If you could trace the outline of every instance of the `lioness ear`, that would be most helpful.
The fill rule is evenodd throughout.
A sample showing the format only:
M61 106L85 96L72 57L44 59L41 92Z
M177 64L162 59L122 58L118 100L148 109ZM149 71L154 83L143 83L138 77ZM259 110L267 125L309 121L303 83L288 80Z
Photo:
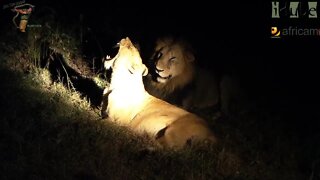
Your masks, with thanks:
M107 69L107 70L111 68L114 62L115 58L113 59L110 60L110 59L105 60L104 65L105 69Z
M104 62L104 68L108 69L106 70L110 69L113 64L115 59L116 59L116 57L112 59L111 60L110 56L107 56Z

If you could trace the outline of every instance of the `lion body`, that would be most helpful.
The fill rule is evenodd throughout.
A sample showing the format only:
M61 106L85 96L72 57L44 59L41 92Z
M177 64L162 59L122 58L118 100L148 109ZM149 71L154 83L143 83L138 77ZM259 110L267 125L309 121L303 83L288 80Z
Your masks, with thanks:
M163 147L178 148L182 148L190 141L195 141L208 140L214 143L216 139L214 135L204 120L197 116L185 110L168 103L151 95L145 90L142 78L143 71L142 69L146 68L142 61L138 51L133 46L128 38L121 40L118 55L109 62L113 69L110 86L104 92L108 97L107 102L103 102L107 107L102 114L105 113L108 117L109 120L128 127L139 134L147 134L159 144ZM106 68L110 66L105 64ZM134 64L134 68L130 67Z
M151 64L155 65L149 73L150 73L144 80L147 91L152 95L171 103L182 107L188 110L195 108L201 108L199 109L210 107L217 106L219 102L219 90L218 81L215 75L209 71L199 67L195 63L195 58L191 45L180 39L174 39L170 37L165 38L161 38L157 40Z

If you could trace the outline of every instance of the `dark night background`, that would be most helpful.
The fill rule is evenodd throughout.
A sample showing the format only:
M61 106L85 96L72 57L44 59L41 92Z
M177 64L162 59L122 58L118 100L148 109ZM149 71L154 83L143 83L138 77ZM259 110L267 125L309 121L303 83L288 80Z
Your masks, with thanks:
M199 60L199 64L211 68L215 71L225 73L223 72L235 71L248 85L248 91L253 97L261 100L275 111L287 114L289 123L297 123L297 128L315 128L314 124L317 124L317 106L318 60L318 45L320 38L316 36L308 37L286 37L278 39L270 39L270 27L277 26L319 27L320 23L319 19L308 19L304 18L296 19L281 18L280 20L271 18L271 3L252 2L246 1L233 2L225 1L212 2L184 1L177 2L171 1L152 1L148 2L134 1L75 1L63 1L59 2L51 1L25 1L36 6L35 13L47 7L55 9L56 13L55 21L70 22L78 21L81 13L83 17L83 25L85 29L85 40L87 44L84 48L84 52L89 56L101 58L112 51L112 47L121 37L129 36L134 41L139 43L143 49L149 50L154 39L163 34L171 34L187 38L194 46ZM13 14L9 9L1 10L1 26L12 26L11 19ZM142 52L142 56L146 59L148 54ZM1 4L7 4L12 1L2 1ZM31 17L29 24L33 22Z
M56 21L72 21L79 18L79 14L83 14L83 24L88 30L85 37L88 44L85 49L88 56L96 56L100 58L108 53L114 43L124 36L130 36L134 41L139 42L142 47L148 49L152 40L160 35L167 34L182 35L192 42L202 65L212 68L216 71L225 71L234 70L239 72L239 76L243 76L246 82L251 85L249 90L256 94L276 110L288 114L290 118L289 122L293 122L291 118L297 119L297 124L304 123L298 128L312 126L318 121L314 115L318 113L316 104L318 93L317 89L318 79L318 57L320 37L315 36L309 37L288 37L277 39L270 38L270 26L282 26L295 25L301 27L320 27L320 19L291 19L285 18L277 20L271 18L271 3L266 3L242 1L236 2L222 1L214 2L180 1L181 6L177 6L178 2L170 1L152 1L144 3L139 1L132 1L128 2L122 1L75 1L25 1L36 6L35 12L45 7L54 8L57 14ZM12 25L11 20L13 13L8 9L3 9L1 13L1 27ZM107 28L119 31L112 38ZM15 1L1 0L1 6Z
M56 10L56 21L72 22L78 20L81 13L83 17L83 25L86 29L85 39L87 44L84 50L88 56L94 56L101 58L110 52L113 45L123 37L128 36L147 50L155 38L164 34L172 34L185 37L194 45L200 64L220 72L236 71L248 85L248 89L254 98L261 99L276 112L288 114L288 122L293 123L299 128L306 128L308 133L312 129L317 127L318 121L315 115L319 113L316 107L318 94L317 87L318 81L318 57L320 37L315 36L309 37L288 37L277 39L270 38L270 27L277 26L320 27L320 19L308 19L304 18L296 19L283 18L279 20L271 18L271 3L240 1L236 2L222 1L214 2L182 1L178 2L170 1L151 1L147 2L135 1L75 1L25 1L36 6L35 13L46 6ZM8 9L3 9L1 13L1 26L12 26L11 20L13 13ZM1 0L1 5L16 1ZM118 31L112 37L108 29Z
M70 23L78 21L81 13L83 17L83 25L85 29L85 42L84 51L87 56L101 58L112 51L112 46L123 37L128 36L134 41L140 43L142 50L142 57L147 58L152 43L159 35L171 34L185 37L193 44L200 64L222 74L231 72L236 74L243 82L250 97L258 102L259 106L282 116L281 124L286 124L287 128L297 133L303 139L317 139L320 130L319 125L318 95L319 77L319 54L320 36L283 37L278 39L271 38L270 30L272 26L284 27L289 26L320 28L320 16L316 19L309 19L305 18L293 19L286 18L276 19L271 18L271 2L225 1L179 1L180 7L173 1L149 1L145 3L138 1L127 2L123 1L77 1L73 2L65 0L66 1L25 1L36 6L35 13L44 7L54 8L56 12L55 20ZM7 9L3 9L0 15L0 32L4 33L1 27L12 26L11 19L14 13ZM1 6L13 1L0 0ZM302 146L306 142L300 141ZM316 142L315 146L320 143Z

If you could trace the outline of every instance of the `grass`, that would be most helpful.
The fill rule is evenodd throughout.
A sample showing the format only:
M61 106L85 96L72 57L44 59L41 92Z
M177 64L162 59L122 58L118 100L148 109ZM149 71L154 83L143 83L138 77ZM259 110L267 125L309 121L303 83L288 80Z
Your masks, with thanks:
M198 167L203 170L214 166L215 162L198 163L204 159L203 155L198 159L189 152L182 154L171 152L162 153L157 151L149 153L145 149L145 144L150 143L142 137L136 137L128 132L124 128L120 128L99 119L97 112L91 109L88 103L84 100L75 92L71 92L59 83L48 82L48 70L39 70L26 76L23 74L1 69L1 100L2 124L1 132L3 140L1 144L1 179L70 179L87 176L99 178L132 179L166 178L170 176L174 179L188 175L196 177L200 175L190 170L183 160L187 157L193 161L192 168ZM175 173L176 164L186 167L180 169L179 173Z
M304 155L299 136L293 130L278 121L280 117L263 111L232 118L222 118L209 123L220 138L220 144L214 147L200 148L192 147L178 152L158 149L148 150L154 146L147 138L136 136L124 128L116 126L109 122L100 120L99 109L94 108L86 98L75 90L66 88L63 83L53 80L48 68L40 68L36 62L40 58L37 45L16 44L18 38L26 38L7 34L0 38L5 40L1 50L0 61L0 110L1 114L0 139L0 179L160 179L187 179L244 180L265 180L286 179L290 180L307 179L313 180L319 177L315 168L311 169L312 162L317 167L316 161L320 154L316 154L316 150L309 151L310 155ZM301 162L305 162L305 166L301 168ZM56 38L60 39L59 34L55 33Z

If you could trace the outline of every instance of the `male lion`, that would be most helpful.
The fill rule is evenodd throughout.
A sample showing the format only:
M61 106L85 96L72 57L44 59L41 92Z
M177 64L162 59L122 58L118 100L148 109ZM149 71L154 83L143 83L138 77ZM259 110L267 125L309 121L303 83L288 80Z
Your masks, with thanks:
M195 63L195 57L192 46L182 39L177 39L170 37L165 37L157 39L154 52L151 59L153 61L150 66L155 65L149 69L151 69L150 73L144 80L146 89L150 94L166 101L182 107L187 110L208 108L213 107L217 107L219 102L219 89L216 76L211 73L210 72L199 67Z
M107 96L102 105L107 107L103 109L102 114L106 115L108 119L121 125L126 126L133 130L135 132L141 134L147 134L160 145L164 147L179 149L183 147L187 144L192 144L204 141L215 143L216 142L216 138L204 120L194 114L170 104L151 95L145 90L143 82L142 76L147 75L148 69L142 62L142 60L138 51L131 42L129 38L126 38L121 40L119 44L120 46L118 54L113 59L105 61L105 68L107 69L112 68L112 70L110 85L104 92L104 96Z

